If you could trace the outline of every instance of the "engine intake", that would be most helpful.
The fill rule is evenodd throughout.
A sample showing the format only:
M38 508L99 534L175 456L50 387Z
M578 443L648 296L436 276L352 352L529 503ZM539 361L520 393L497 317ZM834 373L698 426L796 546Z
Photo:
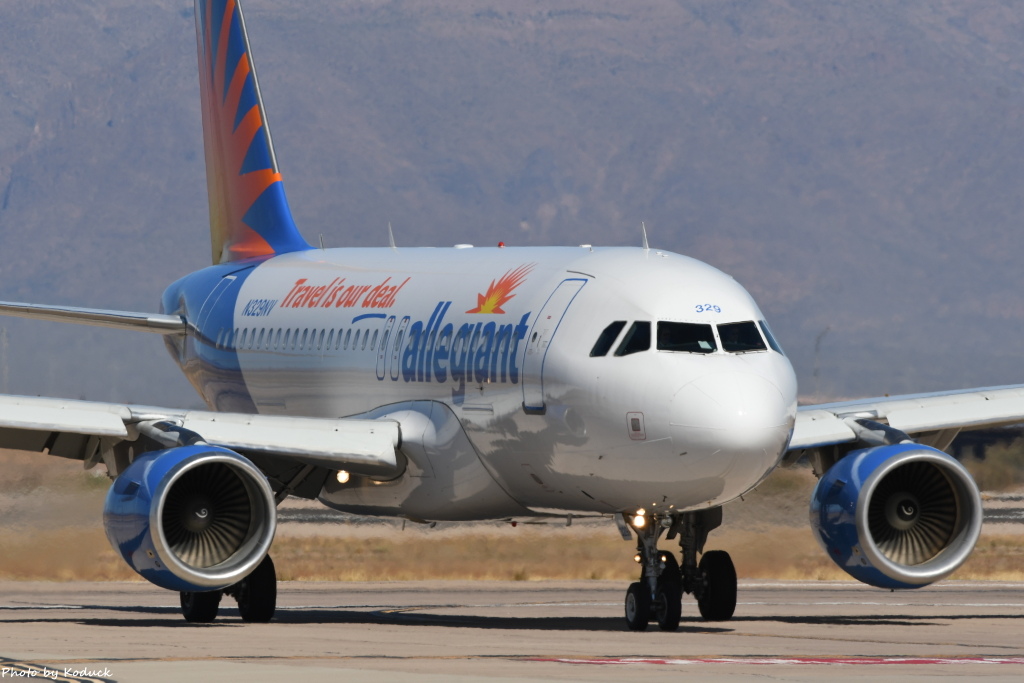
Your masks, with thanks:
M854 578L871 585L887 588L913 588L923 586L946 577L962 565L972 551L980 533L982 518L980 494L971 476L956 460L937 450L916 444L899 444L854 451L835 464L819 481L812 498L810 513L811 525L819 542L837 564Z
M148 453L137 458L116 480L108 493L104 513L104 523L108 539L129 565L146 579L161 587L181 591L201 591L221 589L236 583L249 574L267 554L276 529L276 507L273 494L265 477L249 460L231 450L207 445L195 445Z

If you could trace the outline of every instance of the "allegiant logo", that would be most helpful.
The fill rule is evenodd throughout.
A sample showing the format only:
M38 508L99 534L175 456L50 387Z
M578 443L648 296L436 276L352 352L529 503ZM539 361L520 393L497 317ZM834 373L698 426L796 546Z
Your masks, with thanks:
M444 318L453 302L447 301L438 304L427 322L417 321L408 326L407 335L401 354L401 376L405 382L500 382L519 383L519 369L516 364L518 346L528 333L528 321L530 313L523 314L519 323L498 324L494 322L465 323L458 326L454 323L445 323ZM391 377L397 380L397 373ZM400 338L397 343L404 344Z

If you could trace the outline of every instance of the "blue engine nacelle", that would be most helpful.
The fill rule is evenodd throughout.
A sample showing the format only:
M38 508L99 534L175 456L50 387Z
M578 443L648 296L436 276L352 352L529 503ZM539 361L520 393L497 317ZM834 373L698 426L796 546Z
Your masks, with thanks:
M969 556L980 534L982 519L982 507L978 488L965 468L945 453L919 444L900 444L875 447L852 452L840 460L821 477L813 494L810 511L811 526L820 544L840 567L859 581L882 588L917 588L944 578L957 569Z
M264 475L246 458L230 450L210 445L194 445L147 453L137 458L115 481L105 498L104 525L108 539L129 566L152 583L171 590L196 592L223 589L243 579L260 563L269 550L276 528L276 507L273 493Z

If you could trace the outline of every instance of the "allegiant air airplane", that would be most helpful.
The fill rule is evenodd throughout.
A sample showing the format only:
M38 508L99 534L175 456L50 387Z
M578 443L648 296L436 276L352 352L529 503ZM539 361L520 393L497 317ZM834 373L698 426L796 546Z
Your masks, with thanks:
M808 457L820 479L810 501L811 525L826 554L858 580L884 588L915 588L946 577L966 560L979 536L982 514L978 488L963 467L942 451L962 429L1024 421L1024 387L1006 387L797 407L796 375L755 302L731 276L688 257L644 247L442 248L311 248L291 218L265 117L240 7L236 0L197 0L195 11L214 265L185 276L167 288L158 314L2 302L3 314L157 333L210 410L205 411L14 396L0 396L0 447L37 451L104 466L113 479L102 520L111 544L134 570L158 586L178 592L187 621L213 621L223 595L232 595L246 621L267 621L276 609L276 575L270 556L278 504L289 496L314 499L337 511L421 521L603 516L614 520L626 541L636 538L639 577L625 593L627 627L677 629L683 593L693 594L704 619L728 620L736 609L737 575L727 552L705 549L709 533L722 523L722 506L754 488L775 468ZM661 538L679 540L679 554L658 548Z

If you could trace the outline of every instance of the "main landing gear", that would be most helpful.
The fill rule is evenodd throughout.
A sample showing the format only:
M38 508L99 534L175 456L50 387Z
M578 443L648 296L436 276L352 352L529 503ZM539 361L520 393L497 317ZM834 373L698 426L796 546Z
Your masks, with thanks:
M274 614L276 606L276 574L273 562L268 554L248 576L241 581L223 590L203 592L180 592L181 611L187 621L195 623L208 623L214 621L217 616L222 595L235 597L242 620L249 622L269 622Z
M635 515L623 515L623 520L637 535L637 560L641 567L640 580L629 585L625 600L625 615L629 630L644 631L653 619L663 631L677 630L681 617L681 598L684 592L696 596L700 613L706 621L723 621L732 618L736 606L737 582L735 569L728 553L723 551L703 551L709 532L720 525L722 520L721 507L703 511L683 513L649 514L640 509ZM682 560L681 567L671 552L657 549L659 539L665 531L669 540L678 536ZM702 557L698 565L697 555L701 553ZM627 530L622 531L628 539Z

